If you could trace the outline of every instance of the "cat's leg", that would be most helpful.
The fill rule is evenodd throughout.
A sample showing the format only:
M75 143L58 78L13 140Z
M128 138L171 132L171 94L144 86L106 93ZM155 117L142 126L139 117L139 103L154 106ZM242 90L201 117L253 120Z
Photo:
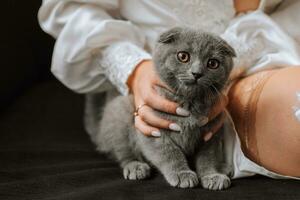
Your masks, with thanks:
M131 148L125 144L123 145L118 147L114 153L115 157L119 161L120 165L123 170L123 175L125 179L134 180L139 180L148 178L150 176L151 168L146 162L144 162L132 153Z
M231 167L226 165L223 161L222 139L223 134L221 129L213 138L198 151L195 158L196 170L198 176L202 184L203 188L213 190L220 190L228 188L231 184L230 178L228 176L231 171Z
M103 144L102 146L98 146L97 149L101 152L108 153L114 157L119 164L120 166L123 170L123 175L125 179L134 180L138 180L148 178L150 175L151 169L149 165L145 162L143 160L136 151L134 154L132 147L128 141L128 137L126 138L127 133L121 132L119 135L117 131L118 130L114 130L115 136L114 134L113 142L110 141L110 145L106 145L110 147L109 149L107 146L105 150L103 150ZM115 137L117 136L117 133L119 137Z
M147 163L143 161L142 157L140 156L141 154L136 151L134 146L130 140L131 139L133 139L127 134L137 134L133 128L128 128L128 126L126 127L121 129L117 128L114 129L114 135L113 139L110 140L110 145L106 145L110 147L109 148L107 152L113 155L113 156L118 162L123 170L123 175L125 179L134 180L138 180L148 178L150 175L151 168L150 167ZM122 130L129 130L129 133L127 133Z
M135 139L136 131L133 125L133 119L132 114L134 110L132 103L129 97L123 96L118 96L107 104L105 110L104 110L102 119L99 125L99 130L95 136L93 141L95 142L98 151L112 155L118 162L123 170L123 174L125 179L135 180L140 179L144 179L150 176L150 166L144 162L140 155L136 150L135 145Z
M175 187L186 188L190 188L194 187L198 185L198 181L197 174L191 170L189 166L186 158L182 151L172 142L170 138L163 137L159 138L145 138L145 136L140 136L143 137L143 146L142 150L146 158L162 173L169 184Z

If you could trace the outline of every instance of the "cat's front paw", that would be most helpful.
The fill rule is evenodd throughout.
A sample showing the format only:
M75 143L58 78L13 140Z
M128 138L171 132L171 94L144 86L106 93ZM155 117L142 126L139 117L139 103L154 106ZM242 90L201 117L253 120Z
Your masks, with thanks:
M177 172L173 172L169 174L166 177L167 180L171 186L183 188L191 188L197 186L199 182L196 173L190 170L185 170L183 171Z
M133 161L126 164L123 169L123 175L125 179L133 180L137 180L144 179L150 176L150 172L151 170L150 166L146 163L137 161Z
M222 190L228 188L231 184L230 178L226 175L224 174L214 173L216 174L211 174L201 177L201 183L203 187L203 188L211 190Z

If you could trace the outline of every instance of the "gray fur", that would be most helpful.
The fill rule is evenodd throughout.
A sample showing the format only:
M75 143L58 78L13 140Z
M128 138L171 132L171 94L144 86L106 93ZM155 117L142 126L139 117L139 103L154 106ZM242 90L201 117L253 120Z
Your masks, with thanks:
M188 117L180 117L156 111L157 115L175 122L180 125L183 130L179 133L168 130L161 130L161 138L147 137L134 128L134 105L132 96L117 96L105 106L102 119L98 124L97 130L91 133L93 140L96 144L98 151L110 154L118 161L123 169L124 179L144 179L150 175L150 165L156 167L164 176L170 185L183 188L194 187L198 184L199 180L204 188L215 190L225 189L230 186L230 180L223 169L222 149L223 137L222 130L209 141L205 143L202 136L212 126L220 120L221 115L203 127L200 120L208 114L218 98L220 92L226 84L233 65L232 59L235 55L234 50L223 40L217 36L197 30L176 27L164 33L159 38L153 56L156 69L161 79L171 88L175 90L175 94L161 88L156 88L160 94L173 101L177 102L192 114ZM190 55L190 61L186 63L179 62L176 55L180 51L187 51ZM220 61L220 67L216 69L207 69L206 64L211 57ZM191 73L197 71L204 75L197 81Z

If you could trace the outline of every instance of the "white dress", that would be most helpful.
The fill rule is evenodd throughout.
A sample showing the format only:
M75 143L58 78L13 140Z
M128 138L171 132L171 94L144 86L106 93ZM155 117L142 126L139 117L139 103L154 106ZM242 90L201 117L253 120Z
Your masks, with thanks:
M124 95L128 94L127 79L138 63L144 60L151 59L151 53L157 37L161 32L178 25L189 26L213 32L221 36L235 48L237 55L234 68L239 71L238 75L247 75L276 65L282 66L300 65L300 29L295 30L294 26L290 25L289 20L300 21L300 1L294 0L285 0L273 14L272 11L282 0L261 0L258 11L245 13L235 17L233 0L63 0L44 0L38 15L40 24L44 31L50 34L57 39L54 50L51 69L53 73L61 82L74 91L81 93L98 92L111 90L115 88ZM234 166L233 178L236 178L260 174L275 178L292 178L271 172L257 165L245 157L241 149L239 139L229 120L226 124L226 153L228 163ZM270 18L265 12L272 13Z

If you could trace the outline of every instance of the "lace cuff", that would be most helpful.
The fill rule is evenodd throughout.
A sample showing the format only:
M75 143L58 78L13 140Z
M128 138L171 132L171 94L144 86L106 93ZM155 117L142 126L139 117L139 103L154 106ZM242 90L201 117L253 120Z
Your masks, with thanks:
M101 51L101 57L99 60L99 65L104 71L107 77L110 81L118 90L122 95L127 95L129 91L126 83L128 78L135 68L141 61L146 60L152 59L151 55L144 50L132 43L128 42L119 42L113 44Z

